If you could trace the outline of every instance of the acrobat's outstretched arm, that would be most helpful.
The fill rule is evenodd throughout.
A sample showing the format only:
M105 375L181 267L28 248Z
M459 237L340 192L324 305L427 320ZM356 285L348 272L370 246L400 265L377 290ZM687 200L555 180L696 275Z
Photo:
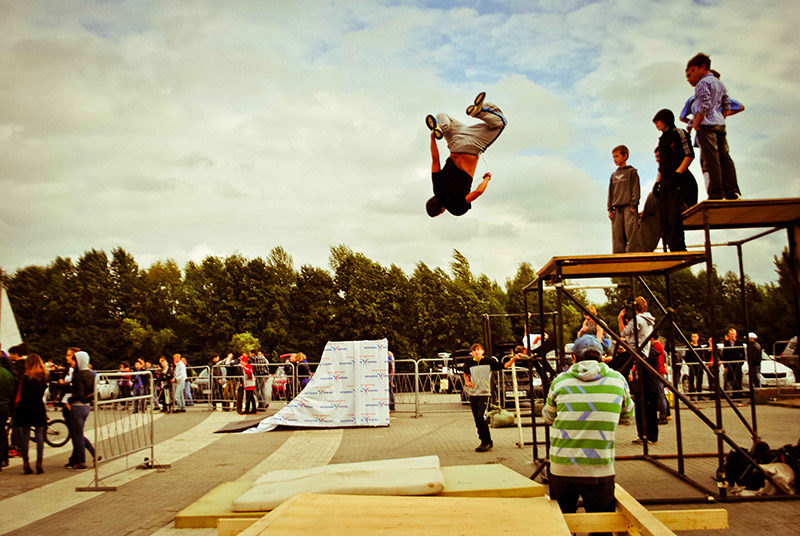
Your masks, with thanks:
M470 203L472 202L483 194L488 184L491 179L491 173L488 172L483 175L483 179L477 188L465 196L466 202Z
M432 159L432 172L435 173L441 170L439 153L438 148L435 137L433 131L431 134L431 145L430 147Z

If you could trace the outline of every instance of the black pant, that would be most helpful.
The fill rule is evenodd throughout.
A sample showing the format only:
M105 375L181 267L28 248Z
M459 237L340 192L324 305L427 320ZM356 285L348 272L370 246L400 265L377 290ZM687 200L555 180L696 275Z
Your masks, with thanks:
M244 391L246 401L245 406L244 413L248 414L256 412L256 408L255 391L246 389Z
M659 203L659 215L662 227L663 238L663 242L670 251L686 251L684 232L682 220L682 213L684 206L684 200L681 191L677 186L663 189L658 199Z
M9 414L9 409L6 405L6 407L0 409L0 424L2 424L2 433L0 433L0 462L9 462L8 451L9 446L8 443L8 436L5 427L8 420Z
M729 154L725 125L709 126L700 125L697 132L700 149L700 159L703 172L708 174L709 182L707 191L709 199L733 199L740 193L734 164Z
M702 391L702 381L704 372L700 364L696 363L691 363L687 365L689 370L689 392L694 392L694 393Z
M740 391L742 388L742 363L735 362L725 364L724 376L725 388L728 391ZM743 395L740 393L734 393L733 397L739 397Z
M549 474L549 489L550 497L558 502L562 513L575 513L577 509L578 499L582 497L585 512L614 512L616 504L615 495L615 479L614 475L603 477L568 477ZM592 533L598 535L612 535L608 533Z
M643 408L640 402L641 398L637 396L635 400L635 413L637 432L639 438L654 442L658 441L658 419L657 415L658 405L658 392L646 389L644 393Z
M477 430L479 438L482 444L492 444L492 441L489 426L484 417L488 403L489 397L487 396L470 396L470 405Z

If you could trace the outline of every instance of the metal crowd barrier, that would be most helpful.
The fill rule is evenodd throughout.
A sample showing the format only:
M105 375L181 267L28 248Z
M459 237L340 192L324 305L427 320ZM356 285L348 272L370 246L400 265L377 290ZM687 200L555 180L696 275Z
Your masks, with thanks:
M155 464L152 392L154 388L153 375L148 371L100 373L96 374L92 409L94 414L93 443L95 449L94 476L90 486L76 488L76 491L115 491L117 487L101 486L102 480L132 468L163 468L169 466L160 466ZM118 386L119 381L129 379L133 385L137 377L141 377L146 391L137 395L132 390L130 396L123 398L114 397L113 386ZM144 458L144 464L130 464L130 455L149 450L149 456ZM101 475L102 468L115 461L122 459L126 462L122 465L114 464L114 471Z
M283 400L290 401L297 392L298 380L293 363L269 363L260 365L267 367L267 374L254 374L256 385L256 401L259 409L265 409L271 402ZM217 363L210 370L209 394L208 399L210 409L214 410L219 405L223 411L236 410L237 398L239 388L243 386L243 374L241 365L228 365Z
M184 397L186 406L200 406L205 405L210 408L210 396L209 381L211 368L206 365L202 366L186 366L187 377L185 385L185 393Z
M720 356L724 356L724 351L737 350L744 352L745 357L741 359L731 360L720 359L720 364L717 381L719 381L723 391L730 396L749 396L750 371L744 372L744 364L748 362L746 345L739 346L719 348ZM698 363L687 362L686 358L690 351L684 347L678 347L677 352L680 362L676 359L670 361L672 366L679 366L681 379L680 386L681 392L694 396L710 398L714 396L714 385L709 376ZM702 375L701 391L694 391L695 386L689 384L690 380L688 367L692 366L699 368L696 373ZM726 368L731 365L738 366L740 375L741 389L731 389L731 380L735 380L736 370L732 371L733 379L726 372ZM773 380L767 379L767 383L759 388L777 388L779 395L781 386L779 379L776 376ZM703 361L709 372L713 371L712 361ZM707 347L702 347L703 352L707 352Z
M394 359L394 373L392 377L395 403L395 411L401 413L408 413L413 412L415 417L419 416L419 387L417 362L412 359Z

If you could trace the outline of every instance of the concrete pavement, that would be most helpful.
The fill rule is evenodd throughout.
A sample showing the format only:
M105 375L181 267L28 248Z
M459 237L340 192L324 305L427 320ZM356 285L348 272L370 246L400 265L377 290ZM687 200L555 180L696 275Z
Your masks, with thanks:
M492 429L495 448L486 454L473 452L479 441L468 407L457 403L423 405L421 418L414 418L412 413L394 412L390 427L325 430L282 430L261 434L212 434L222 424L244 418L231 413L191 408L187 413L165 415L155 421L156 462L172 464L168 470L128 470L111 479L118 491L82 493L74 491L75 484L84 485L93 479L90 472L76 474L63 468L69 451L46 448L45 475L23 475L18 459L0 473L0 533L13 535L104 536L110 534L151 536L173 534L200 536L209 530L170 528L175 514L222 482L252 478L269 470L308 467L317 465L436 454L444 465L501 463L522 474L532 474L531 447L518 448L516 428ZM800 503L796 501L727 503L731 527L725 534L751 536L794 533L800 525ZM657 497L691 497L702 499L703 494L646 461L617 461L617 481L640 500ZM796 442L800 433L800 410L786 407L758 406L759 434L773 447ZM685 411L681 413L685 453L710 453L717 449L714 435L697 417ZM687 473L697 481L713 488L716 458L694 458L686 462ZM630 443L636 437L635 426L621 426L617 435L617 456L641 454L641 447ZM674 420L660 428L660 442L650 449L651 454L676 453ZM746 447L750 442L746 428L735 421L731 410L725 410L724 430ZM691 531L687 535L716 534L720 531ZM713 406L703 402L707 414L713 418ZM531 428L524 428L525 440L530 440ZM749 419L749 407L740 409ZM662 510L671 506L648 506ZM663 461L674 466L675 460Z

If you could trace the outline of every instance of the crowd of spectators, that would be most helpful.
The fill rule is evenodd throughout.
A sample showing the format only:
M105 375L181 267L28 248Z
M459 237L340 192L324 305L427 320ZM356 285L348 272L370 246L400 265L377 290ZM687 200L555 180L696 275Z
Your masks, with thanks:
M65 467L74 470L87 470L86 451L96 463L94 446L84 434L84 427L92 409L95 392L99 399L113 399L112 408L139 414L151 409L165 413L185 413L186 407L195 405L194 398L198 397L208 401L214 409L235 410L242 414L253 414L267 409L270 401L276 398L291 400L308 382L313 372L304 353L285 354L271 369L269 361L262 350L245 352L236 357L229 352L223 360L216 353L206 365L191 367L186 358L177 353L170 359L163 355L155 362L140 357L134 361L122 360L115 371L104 371L109 376L100 376L92 367L88 353L76 347L68 348L62 363L30 352L25 343L8 348L8 354L0 348L0 423L10 423L11 434L0 433L0 471L7 466L10 457L19 456L23 461L24 474L44 473L43 456L44 437L48 423L47 408L59 410L70 431L73 450ZM29 461L28 446L32 438L36 447L35 467Z

